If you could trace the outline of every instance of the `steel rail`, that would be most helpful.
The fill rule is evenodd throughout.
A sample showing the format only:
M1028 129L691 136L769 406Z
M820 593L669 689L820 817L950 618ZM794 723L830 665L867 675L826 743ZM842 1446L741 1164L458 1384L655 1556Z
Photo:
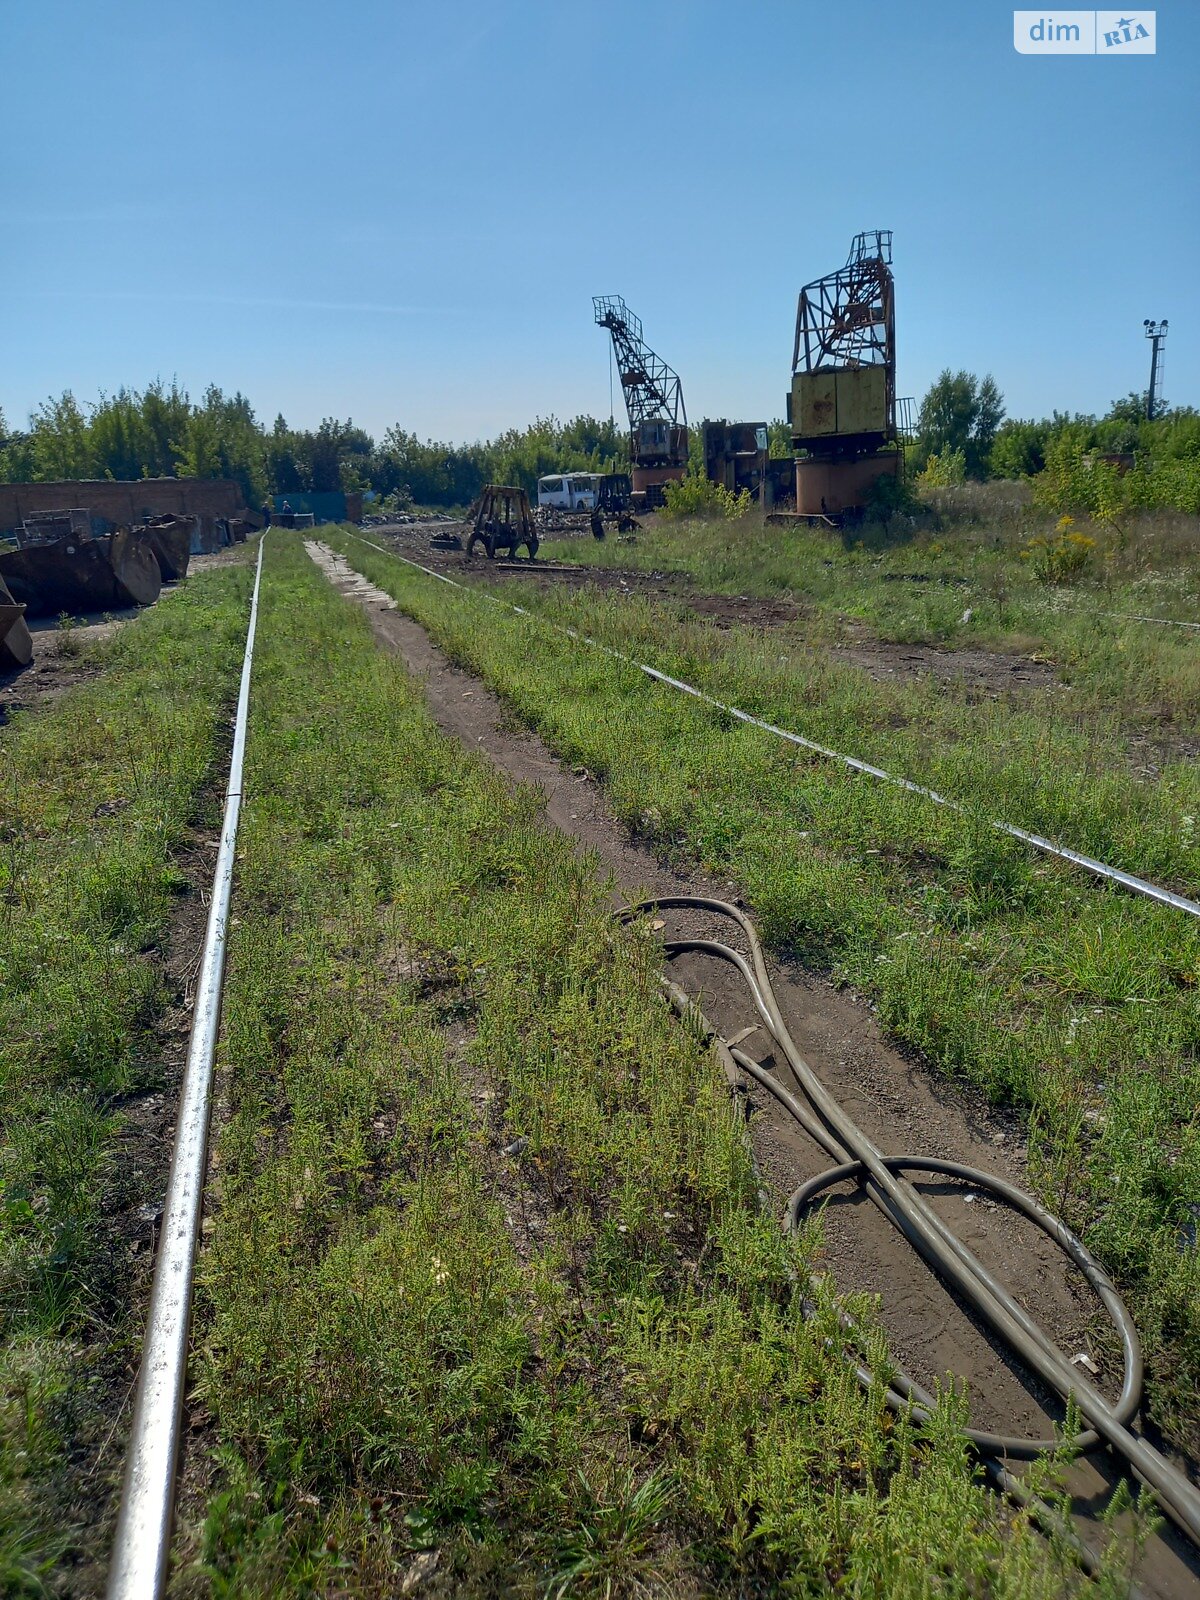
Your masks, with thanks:
M777 1003L755 925L741 909L712 897L682 896L652 897L620 914L627 920L669 909L697 910L731 920L739 927L750 951L750 960L732 947L711 939L668 939L663 946L668 959L691 952L721 960L739 971L779 1060L787 1064L798 1093L736 1046L721 1040L724 1055L771 1094L837 1165L800 1186L789 1199L784 1226L795 1232L806 1212L836 1185L853 1180L947 1285L1065 1405L1073 1402L1087 1427L1070 1444L1082 1453L1106 1444L1151 1491L1162 1508L1194 1544L1200 1545L1200 1491L1154 1447L1131 1428L1140 1400L1143 1372L1140 1343L1131 1318L1111 1280L1076 1235L1031 1196L1003 1180L959 1162L910 1156L886 1157L824 1085L796 1047ZM958 1237L905 1175L909 1172L946 1176L990 1193L1033 1223L1064 1251L1100 1299L1122 1342L1124 1371L1120 1398L1111 1403L1079 1372L1032 1317ZM980 1457L1002 1466L1007 1459L1031 1459L1060 1445L1056 1439L1033 1440L970 1429L965 1434ZM886 1388L887 1403L899 1411L912 1407L917 1422L927 1421L933 1406L927 1393L902 1372L895 1372ZM842 1327L852 1337L854 1323L843 1317ZM846 1352L862 1378L866 1369Z
M1145 624L1180 627L1191 630L1200 630L1200 622L1155 617L1137 614L1115 613L1107 611L1101 611L1096 614L1108 618Z
M220 1023L221 997L238 824L241 805L250 685L266 533L258 551L219 846L207 928L195 994L193 1020L130 1434L121 1503L108 1579L107 1600L159 1600L166 1583L187 1356L195 1255L203 1195L214 1058Z
M839 752L724 702L695 686L640 661L579 631L553 621L523 607L461 582L359 535L352 535L361 543L465 593L472 594L609 655L663 685L684 693L735 719L859 773L903 789L959 815L971 815L969 807L926 786L894 774L854 756ZM1145 898L1200 919L1200 902L1006 821L989 819L987 824L1000 833Z

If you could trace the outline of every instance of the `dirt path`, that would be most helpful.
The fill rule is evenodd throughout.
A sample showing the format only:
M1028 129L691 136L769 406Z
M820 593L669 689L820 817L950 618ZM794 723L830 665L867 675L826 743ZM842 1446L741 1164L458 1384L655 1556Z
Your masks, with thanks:
M778 1000L800 1051L861 1127L888 1153L924 1154L959 1160L1028 1188L1023 1137L1017 1121L994 1112L979 1096L931 1075L885 1039L869 1003L795 964L773 959L770 966ZM738 886L698 872L686 875L665 867L630 838L606 807L603 793L589 774L564 766L535 734L517 729L501 703L477 678L455 667L395 602L322 544L306 542L309 553L335 588L362 607L381 646L395 653L423 684L431 713L442 728L512 779L541 788L546 818L612 871L617 902L648 895L708 895L741 903ZM949 1296L939 1281L869 1203L847 1194L826 1211L826 1265L841 1290L880 1295L880 1311L896 1360L927 1386L951 1371L969 1383L973 1423L1005 1432L1047 1436L1061 1412L1042 1398ZM1087 1285L1064 1270L1063 1257L1041 1234L1006 1209L956 1184L923 1189L965 1242L1038 1319L1069 1355L1086 1354L1100 1370L1099 1385L1113 1397L1121 1381L1112 1338ZM787 1194L830 1163L764 1091L753 1089L751 1131L755 1154L781 1214ZM691 956L672 962L672 973L727 1038L758 1020L735 972L707 958ZM1200 1565L1186 1548L1158 1538L1148 1553L1139 1576L1148 1594L1195 1596ZM1101 1511L1110 1479L1103 1458L1073 1468L1071 1491L1083 1508ZM728 924L667 912L664 939L686 932L729 940ZM756 1031L741 1047L770 1065L765 1036Z

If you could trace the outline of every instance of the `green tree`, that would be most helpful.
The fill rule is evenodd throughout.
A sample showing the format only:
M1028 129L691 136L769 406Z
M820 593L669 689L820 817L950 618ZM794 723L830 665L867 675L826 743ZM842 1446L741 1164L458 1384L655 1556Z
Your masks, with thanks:
M989 454L1004 413L1003 398L991 375L980 379L964 370L955 373L945 368L922 400L918 421L917 465L922 467L932 454L942 456L955 451L963 451L968 476L977 478L986 476Z
M114 397L102 396L99 404L93 408L88 428L92 454L100 475L118 480L130 480L153 475L147 470L153 450L142 412L141 397L134 392L122 388Z
M183 437L174 446L176 454L176 475L182 478L214 478L220 476L221 461L220 442L215 418L197 410L190 415L185 426Z
M996 433L989 456L988 467L989 476L994 478L1013 479L1032 476L1041 471L1045 464L1045 450L1050 431L1049 423L1029 420L1009 419L1001 424Z
M769 454L770 459L785 459L793 456L794 450L792 443L791 425L781 418L768 424Z
M289 428L283 415L278 414L270 433L265 436L263 453L264 471L267 482L267 492L282 496L302 492L306 486L302 456L302 435Z
M87 422L73 394L67 390L58 400L47 399L30 418L29 445L31 473L34 481L80 480L90 478L95 472Z
M142 446L144 453L140 475L147 477L175 475L175 458L171 441L181 436L192 408L188 394L173 381L169 390L158 379L141 394Z
M258 504L266 490L263 435L249 400L239 392L227 397L217 386L210 386L205 393L202 405L192 415L204 419L205 433L215 441L216 470L210 474L190 473L179 475L212 476L233 480L238 483L247 502L252 505Z
M335 492L343 488L343 464L350 465L356 458L363 463L370 458L374 448L373 439L349 419L344 422L333 418L324 418L318 429L298 435L297 446L298 461L305 488L316 493Z

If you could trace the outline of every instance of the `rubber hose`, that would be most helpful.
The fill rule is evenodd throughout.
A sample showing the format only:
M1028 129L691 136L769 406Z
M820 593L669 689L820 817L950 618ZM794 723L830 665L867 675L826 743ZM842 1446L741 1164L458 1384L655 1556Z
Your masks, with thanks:
M803 1100L738 1049L728 1051L733 1061L774 1096L837 1165L799 1188L789 1201L785 1225L794 1229L808 1208L836 1183L853 1180L989 1330L1065 1404L1073 1403L1087 1427L1070 1444L1083 1453L1107 1443L1153 1492L1161 1507L1200 1546L1200 1494L1158 1450L1128 1428L1140 1404L1144 1363L1135 1326L1114 1285L1080 1240L1032 1197L1014 1186L964 1165L911 1156L885 1157L820 1081L792 1041L775 997L757 931L743 911L726 901L700 896L663 896L643 901L621 914L627 919L670 909L699 911L730 919L742 930L751 958L715 940L685 938L665 942L668 958L693 951L734 965L747 984L759 1016L790 1071ZM1027 1312L957 1236L903 1173L921 1171L949 1176L994 1194L1032 1221L1065 1252L1099 1296L1120 1337L1125 1357L1121 1396L1112 1404L1093 1387ZM1027 1459L1060 1446L1061 1440L1032 1440L969 1429L968 1437L982 1457ZM891 1403L908 1406L916 1396L916 1385L899 1373L890 1396Z

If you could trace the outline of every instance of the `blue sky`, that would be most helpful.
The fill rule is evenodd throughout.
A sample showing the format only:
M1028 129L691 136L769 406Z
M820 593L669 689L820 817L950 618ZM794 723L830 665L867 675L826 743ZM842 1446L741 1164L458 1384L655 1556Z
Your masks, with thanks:
M895 230L900 393L920 395L944 365L994 373L1013 415L1096 409L1147 380L1143 317L1167 317L1166 398L1200 405L1200 3L1158 5L1158 55L1131 59L1019 56L1012 47L1012 10L987 0L909 4L756 0L574 3L376 0L2 0L7 160L0 175L0 406L16 425L41 398L70 387L81 400L158 377L245 391L261 415L308 425L336 413L380 433L392 422L434 438L474 439L543 414L609 413L607 336L592 323L591 295L621 293L642 318L649 341L682 375L689 415L755 419L782 414L799 286L842 263L854 231L880 225Z

